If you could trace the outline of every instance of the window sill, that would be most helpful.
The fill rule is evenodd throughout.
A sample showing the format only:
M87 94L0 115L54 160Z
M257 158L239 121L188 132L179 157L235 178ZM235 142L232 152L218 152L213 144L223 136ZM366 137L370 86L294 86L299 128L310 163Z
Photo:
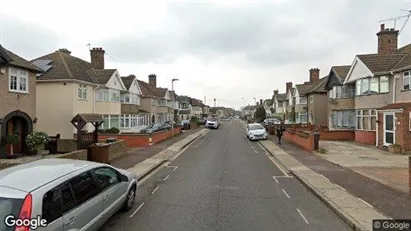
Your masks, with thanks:
M370 94L358 95L354 96L357 98L358 97L370 96L383 95L390 94L390 92L386 92L384 93L380 93Z
M411 92L411 89L402 89L401 92Z
M27 91L10 90L9 88L9 92L12 93L23 94L27 94L28 96L29 92Z
M88 99L78 98L79 101L88 101Z

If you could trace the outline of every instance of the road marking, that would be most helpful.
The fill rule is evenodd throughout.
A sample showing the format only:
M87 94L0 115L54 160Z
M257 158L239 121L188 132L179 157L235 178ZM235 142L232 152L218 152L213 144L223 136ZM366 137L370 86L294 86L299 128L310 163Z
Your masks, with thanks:
M268 156L268 157L277 167L284 175L284 176L289 177L291 176L286 172L288 171L284 170L282 166L281 167L279 163L277 163L277 160L272 157Z
M258 151L257 151L254 149L253 149L255 153L258 153Z
M303 219L307 225L308 224L309 224L308 220L307 220L301 211L297 208L296 211L297 209L297 211Z
M169 177L171 175L168 175L162 180L166 181Z
M284 189L282 189L283 193L287 196L288 199L290 199L290 197Z
M337 184L336 184L339 188L345 191L346 191L346 189Z
M152 191L152 195L153 194L158 190L159 186L158 186Z
M179 167L177 166L171 166L167 165L166 167L170 168L174 168L173 171L174 171Z
M358 198L358 199L367 205L373 208L373 206L367 202L360 198Z
M130 218L134 216L141 208L145 203L143 201L141 205L140 203L140 205L130 216Z
M273 179L277 182L275 183L279 183L279 182L275 176L273 176Z

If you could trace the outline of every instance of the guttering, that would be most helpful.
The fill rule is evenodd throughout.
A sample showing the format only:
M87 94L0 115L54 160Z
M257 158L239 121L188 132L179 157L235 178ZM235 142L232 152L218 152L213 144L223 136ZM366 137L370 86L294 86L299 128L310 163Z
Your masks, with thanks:
M40 83L55 82L73 82L77 83L90 85L96 87L100 86L97 84L92 83L87 81L85 81L74 79L54 79L52 80L37 80L35 81Z

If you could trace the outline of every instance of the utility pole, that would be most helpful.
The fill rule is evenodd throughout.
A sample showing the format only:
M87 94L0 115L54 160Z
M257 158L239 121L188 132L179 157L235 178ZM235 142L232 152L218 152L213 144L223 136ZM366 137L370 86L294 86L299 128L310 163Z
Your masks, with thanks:
M214 98L214 108L216 108L216 98Z

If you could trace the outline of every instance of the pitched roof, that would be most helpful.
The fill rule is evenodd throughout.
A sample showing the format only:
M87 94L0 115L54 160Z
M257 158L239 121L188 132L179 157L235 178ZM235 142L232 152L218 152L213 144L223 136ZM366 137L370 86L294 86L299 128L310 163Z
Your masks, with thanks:
M297 90L298 90L299 95L302 96L306 95L309 91L315 84L316 83L306 83L304 84L297 84L295 85ZM293 94L295 93L293 92L292 92Z
M271 105L273 101L272 99L265 99L264 102L266 104Z
M136 78L136 76L132 75L130 75L126 77L121 77L122 80L126 88L129 90L133 82Z
M30 62L36 65L49 65L49 68L44 71L44 73L37 79L44 80L74 79L97 84L106 84L117 69L96 69L92 68L91 63L71 55L66 49L61 49L54 52L35 59Z
M27 70L32 71L39 73L43 72L43 70L37 67L25 59L17 55L10 51L5 48L0 44L0 65L9 65L22 68Z
M394 72L401 71L409 69L411 69L411 53L409 53L403 57L403 58L390 70Z
M139 80L138 79L138 83L142 92L142 96L153 97L155 97L154 92L153 94L152 88L149 84L143 81Z
M327 91L326 92L325 87L328 77L329 76L326 76L322 78L315 84L313 86L308 92L309 93L326 93Z
M398 49L397 50L395 53L411 53L411 43L409 44L404 46Z
M348 74L349 71L351 67L351 65L344 65L342 66L332 66L331 69L337 77L339 77L341 80L343 82Z
M285 101L287 96L287 94L285 93L281 93L277 95L277 101Z
M410 108L411 106L411 102L399 102L401 103L397 103L389 104L380 108L379 110L383 110L396 109L403 109Z
M200 100L192 98L191 100L191 104L192 106L201 107L205 105L200 101Z
M168 89L166 88L157 88L151 87L152 89L152 93L153 91L154 96L161 98L164 98Z
M379 74L386 74L407 54L366 54L364 55L357 55L357 56L367 67L371 72L378 75Z

